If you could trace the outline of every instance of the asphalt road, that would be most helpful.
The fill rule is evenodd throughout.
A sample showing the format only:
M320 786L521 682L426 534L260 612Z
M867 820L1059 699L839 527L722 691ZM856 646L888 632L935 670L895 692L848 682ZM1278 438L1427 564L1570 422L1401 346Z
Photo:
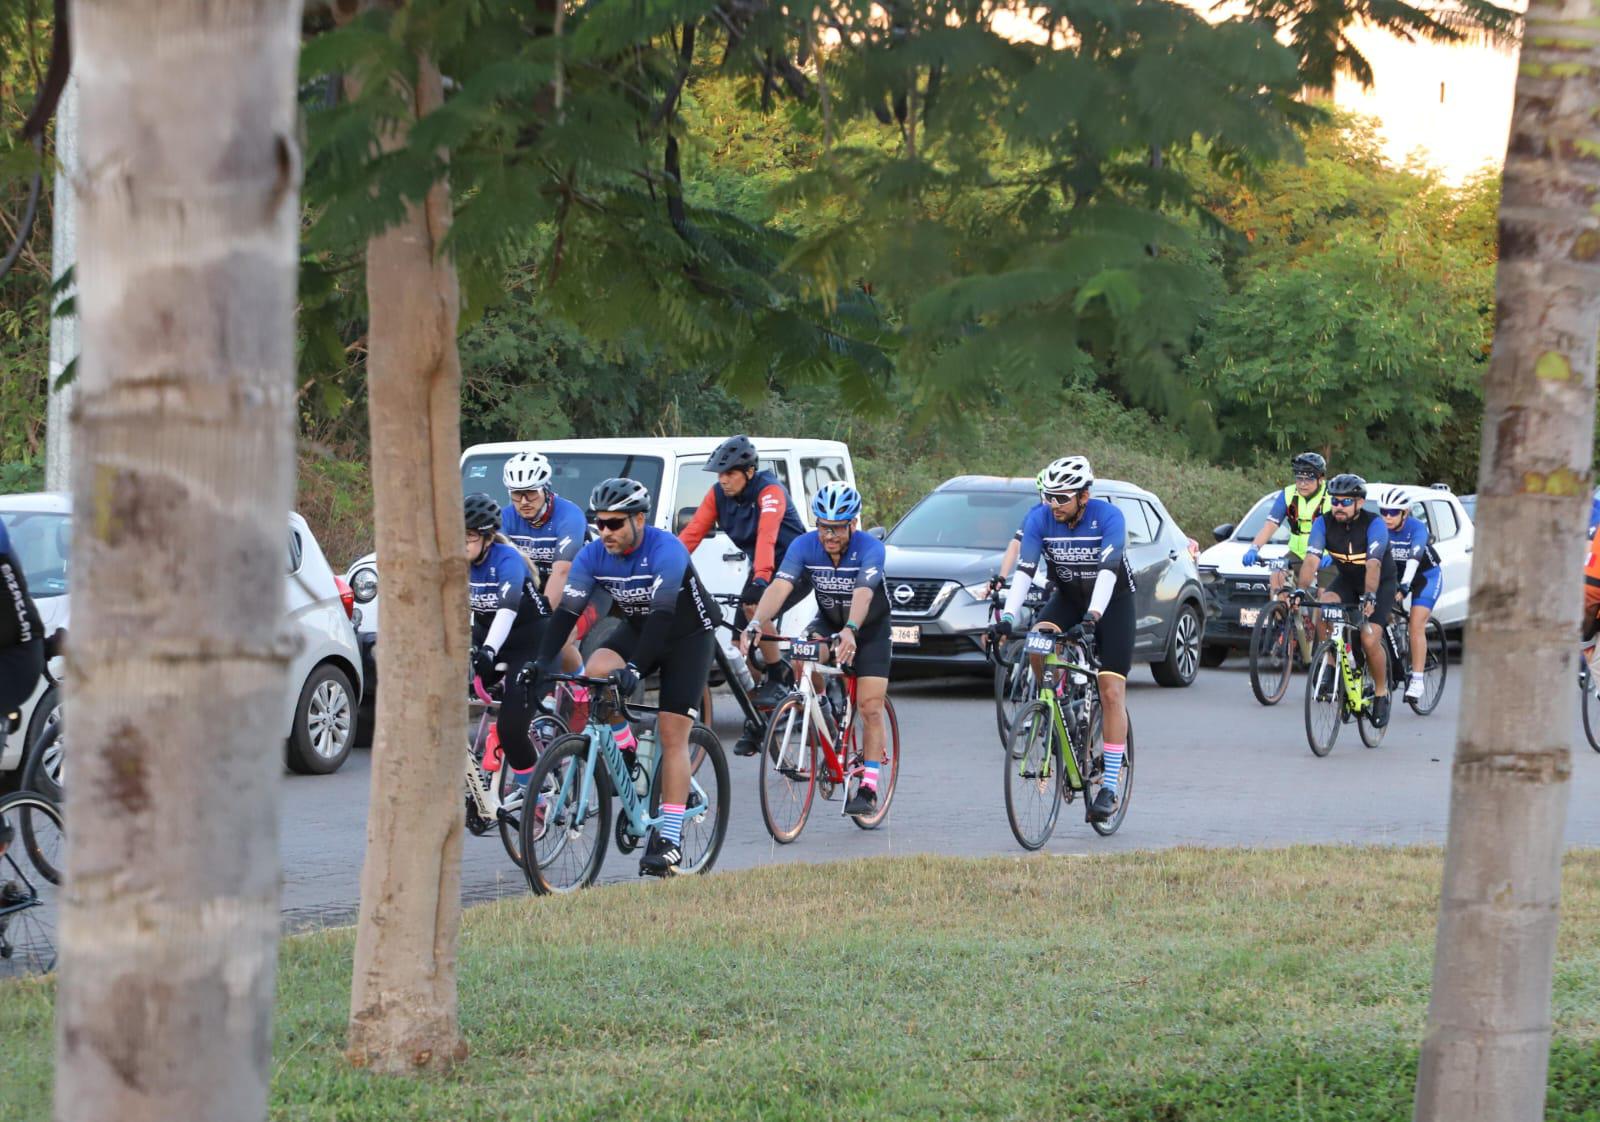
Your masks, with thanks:
M1400 705L1378 750L1364 748L1354 726L1345 726L1330 756L1315 759L1306 747L1300 678L1281 705L1265 710L1253 699L1242 660L1231 660L1184 690L1161 689L1138 667L1128 690L1138 762L1132 805L1120 833L1102 840L1082 821L1081 802L1065 808L1046 854L1082 854L1185 845L1219 846L1312 843L1443 844L1447 826L1449 771L1463 676L1461 663L1452 663L1444 701L1433 715L1421 719ZM719 871L787 861L819 862L874 855L932 853L961 855L1022 854L1006 824L1001 781L1001 756L988 685L975 679L948 678L896 682L891 691L901 725L902 767L890 819L876 832L864 832L837 814L840 803L817 802L803 836L790 846L775 846L763 828L758 801L756 759L729 757L735 797ZM333 777L286 776L281 794L285 921L292 928L349 921L357 905L370 775L368 751L361 750ZM1600 758L1582 737L1575 683L1555 707L1572 730L1575 782L1566 833L1570 845L1600 846ZM463 895L470 902L528 891L521 875L492 834L465 840ZM601 881L630 880L637 876L637 854L626 857L609 850ZM718 730L729 749L737 734L732 699L718 696Z

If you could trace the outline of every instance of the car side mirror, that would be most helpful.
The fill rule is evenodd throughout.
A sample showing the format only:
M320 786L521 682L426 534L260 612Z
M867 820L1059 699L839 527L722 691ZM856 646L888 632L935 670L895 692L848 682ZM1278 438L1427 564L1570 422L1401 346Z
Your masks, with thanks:
M697 508L692 506L687 506L679 509L675 518L674 533L680 533L692 520L696 512Z
M875 526L867 530L868 535L880 541L884 540L886 536L886 531L884 527L880 526Z
M1231 523L1225 523L1214 528L1212 532L1214 537L1217 542L1222 542L1228 540L1232 535L1236 529L1236 525Z

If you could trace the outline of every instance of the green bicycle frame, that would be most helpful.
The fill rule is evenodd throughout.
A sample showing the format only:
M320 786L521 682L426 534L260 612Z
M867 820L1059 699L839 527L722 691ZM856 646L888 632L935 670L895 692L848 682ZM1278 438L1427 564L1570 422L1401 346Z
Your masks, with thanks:
M1038 699L1046 704L1051 714L1054 730L1063 745L1070 749L1062 753L1070 786L1074 790L1084 790L1085 782L1077 766L1076 752L1072 750L1073 742L1067 730L1059 698L1054 688L1047 684L1050 675L1041 675ZM1090 676L1092 671L1063 659L1057 651L1053 650L1043 658L1046 669L1059 669L1063 674ZM1047 773L1051 757L1047 752L1044 764ZM1019 652L1018 657L1030 657L1025 651ZM1017 765L1020 775L1023 761L1019 760Z
M1346 696L1346 706L1351 713L1360 713L1365 707L1362 678L1349 649L1348 634L1357 630L1355 625L1342 619L1332 622L1334 647Z

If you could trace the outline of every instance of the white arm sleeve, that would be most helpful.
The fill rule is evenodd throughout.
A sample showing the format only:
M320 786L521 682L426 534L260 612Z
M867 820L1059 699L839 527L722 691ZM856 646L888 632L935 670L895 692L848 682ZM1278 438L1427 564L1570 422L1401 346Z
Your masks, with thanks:
M1399 586L1402 592L1409 589L1413 581L1419 566L1419 560L1413 559L1406 562Z
M512 610L502 608L496 612L485 640L484 645L498 652L509 634L517 613Z
M1115 588L1117 574L1111 570L1102 569L1097 574L1088 610L1099 616L1103 614Z
M1031 574L1026 573L1019 567L1013 574L1011 583L1001 614L1008 614L1014 619L1018 618L1020 610L1025 601L1028 588L1032 582Z

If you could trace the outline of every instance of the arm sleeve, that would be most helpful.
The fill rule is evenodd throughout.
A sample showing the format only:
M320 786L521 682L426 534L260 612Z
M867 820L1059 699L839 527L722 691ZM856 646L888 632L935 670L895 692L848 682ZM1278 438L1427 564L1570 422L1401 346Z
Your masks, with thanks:
M483 645L497 652L501 649L509 633L516 618L517 612L511 608L501 607L495 614L484 641Z
M1105 517L1102 530L1099 567L1102 573L1110 572L1114 575L1124 564L1127 537L1125 516L1120 508L1111 505Z
M760 579L771 581L776 561L775 557L776 545L780 528L787 510L787 498L781 486L774 484L764 489L758 497L759 516L753 566L754 575Z
M1309 534L1307 546L1307 554L1321 554L1324 550L1326 538L1326 529L1323 516L1320 515L1314 519Z
M884 577L883 569L886 556L886 552L882 543L869 537L870 546L863 548L855 588L875 589L882 586Z
M1114 591L1117 578L1117 574L1111 570L1102 568L1097 574L1089 605L1087 610L1097 615L1102 615Z
M1406 562L1403 574L1400 578L1399 587L1402 593L1410 587L1414 580L1420 562L1414 558Z
M1032 582L1032 578L1019 567L1014 574L1001 613L1016 619L1022 606L1025 601L1028 589Z
M1287 502L1281 489L1276 495L1270 512L1267 517L1267 521L1281 524L1287 514Z
M715 496L715 486L706 494L689 524L677 536L687 550L692 553L704 539L715 528L717 521L717 512Z

